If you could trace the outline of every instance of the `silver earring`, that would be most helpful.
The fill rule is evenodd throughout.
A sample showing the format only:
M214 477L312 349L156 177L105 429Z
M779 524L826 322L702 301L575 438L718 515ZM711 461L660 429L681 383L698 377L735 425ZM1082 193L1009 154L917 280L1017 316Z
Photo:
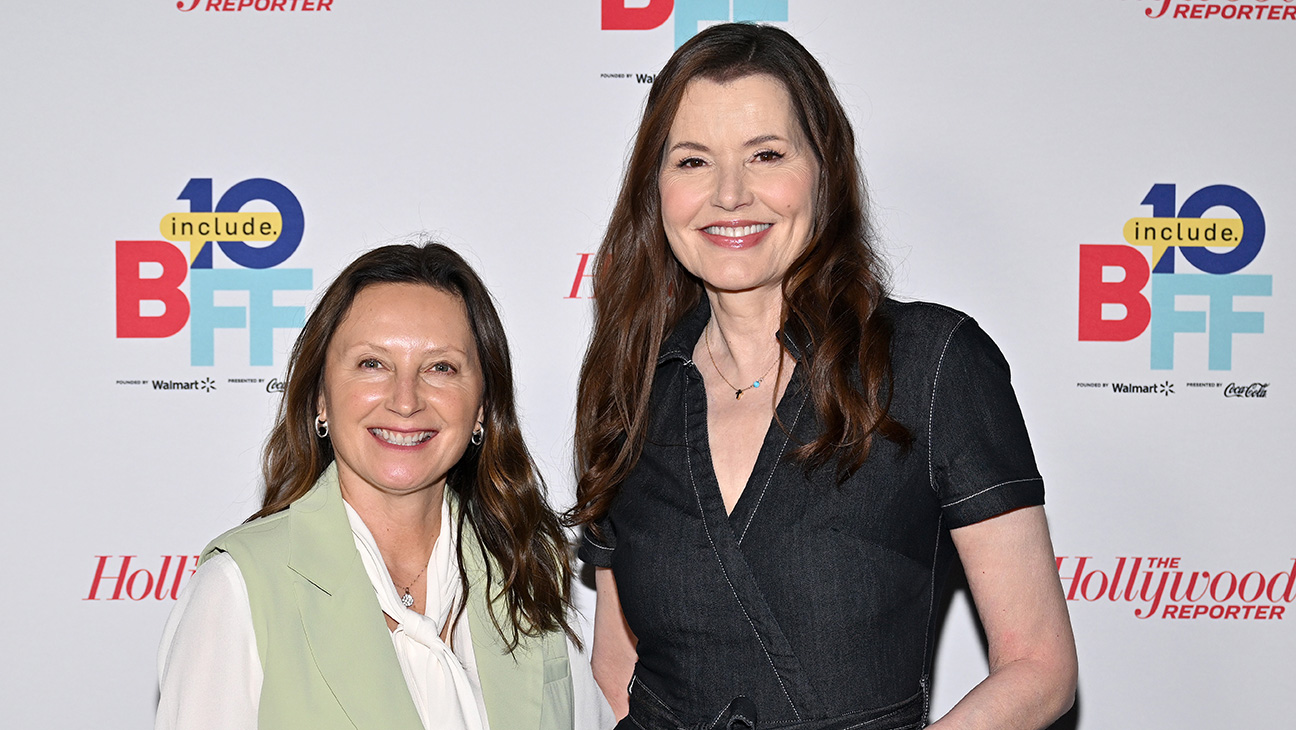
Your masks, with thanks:
M318 437L321 439L327 438L329 434L328 422L321 416L317 415L314 424L315 431Z
M472 433L470 439L473 446L480 446L484 439L484 426L478 424L477 428Z

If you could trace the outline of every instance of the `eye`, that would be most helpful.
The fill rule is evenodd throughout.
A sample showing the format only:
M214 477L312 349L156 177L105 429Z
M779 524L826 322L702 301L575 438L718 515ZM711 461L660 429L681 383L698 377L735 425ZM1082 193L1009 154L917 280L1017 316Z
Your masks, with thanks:
M682 159L677 163L677 167L687 169L699 168L705 166L706 162L700 158L696 157L687 157Z
M430 372L445 373L453 373L457 371L454 365L448 362L443 362L434 363L429 369Z
M358 364L361 369L377 369L382 367L381 363L375 358L364 358Z
M763 150L758 152L753 156L757 161L764 162L773 162L783 159L784 155L783 154L773 150Z

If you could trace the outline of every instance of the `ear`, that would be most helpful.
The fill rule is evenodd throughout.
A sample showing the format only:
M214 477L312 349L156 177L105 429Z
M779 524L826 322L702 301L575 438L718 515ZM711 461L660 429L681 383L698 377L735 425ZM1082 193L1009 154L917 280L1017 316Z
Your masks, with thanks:
M476 426L480 426L484 427L484 404L479 407L478 413L476 417Z
M317 416L326 422L328 421L325 393L324 393L322 389L317 398L317 402L316 406Z

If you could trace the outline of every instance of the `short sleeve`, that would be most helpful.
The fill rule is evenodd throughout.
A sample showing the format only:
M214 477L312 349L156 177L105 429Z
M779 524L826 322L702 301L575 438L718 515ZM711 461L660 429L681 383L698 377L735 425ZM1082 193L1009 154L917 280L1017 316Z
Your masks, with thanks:
M582 536L577 556L584 562L597 567L611 567L616 544L615 534L610 514L605 516L594 525L586 525L582 532Z
M932 488L937 492L945 519L951 529L979 522L1018 508L1044 504L1044 491L1020 408L1010 381L1009 367L998 347L971 318L963 318L949 334L937 364L928 423L929 471Z

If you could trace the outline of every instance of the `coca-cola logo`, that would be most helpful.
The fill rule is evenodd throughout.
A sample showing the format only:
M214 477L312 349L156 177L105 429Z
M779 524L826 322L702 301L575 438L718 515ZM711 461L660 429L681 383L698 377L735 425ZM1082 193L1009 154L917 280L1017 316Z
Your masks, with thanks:
M286 389L286 383L280 381L276 378L271 378L266 385L266 393L283 393Z
M1267 391L1268 383L1257 383L1246 385L1242 385L1235 383L1231 383L1226 386L1224 392L1225 397L1233 398L1237 397L1248 398L1263 398L1267 396Z

